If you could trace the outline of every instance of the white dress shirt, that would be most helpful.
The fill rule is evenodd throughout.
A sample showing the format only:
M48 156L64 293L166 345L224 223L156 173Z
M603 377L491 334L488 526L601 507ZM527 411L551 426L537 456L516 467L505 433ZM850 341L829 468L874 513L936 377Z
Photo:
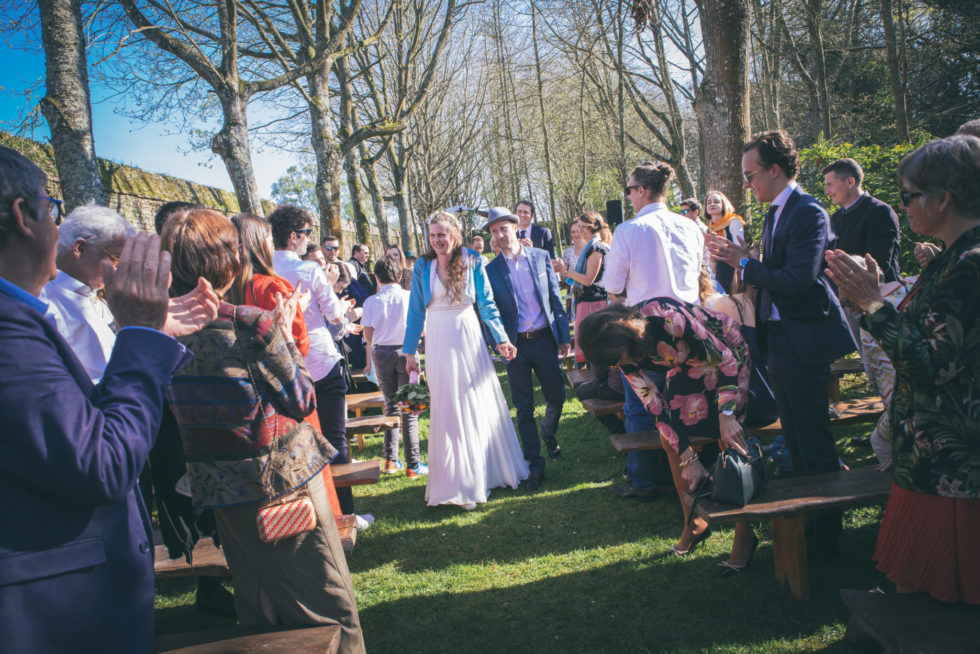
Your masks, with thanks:
M59 269L58 276L43 288L39 299L48 304L48 316L71 347L93 382L99 383L109 359L115 342L114 319L107 304L88 286Z
M704 237L698 226L688 218L670 212L664 203L656 202L643 207L635 217L616 228L605 264L603 284L607 291L616 295L626 295L626 303L631 306L653 297L667 297L699 305L698 280L703 259Z
M301 282L303 291L311 291L311 300L304 314L310 340L310 348L304 359L311 378L315 381L322 379L334 368L341 358L327 325L331 321L339 320L344 314L344 305L335 294L320 265L314 262L304 261L294 252L286 250L275 250L273 257L274 271L295 287Z
M384 346L403 345L410 296L410 292L402 288L399 283L384 284L378 293L367 298L364 302L362 310L361 325L366 328L373 328L372 345Z
M770 237L770 242L772 242L783 208L793 191L798 185L795 180L790 180L786 188L778 194L776 198L772 201L771 205L775 207L772 235ZM781 319L777 308L775 302L772 302L771 311L769 321L777 321Z

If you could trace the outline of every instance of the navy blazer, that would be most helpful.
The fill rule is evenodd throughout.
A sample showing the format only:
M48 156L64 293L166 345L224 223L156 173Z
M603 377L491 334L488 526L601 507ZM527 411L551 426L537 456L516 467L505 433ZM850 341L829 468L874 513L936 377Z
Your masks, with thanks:
M761 261L751 259L744 268L743 279L750 285L769 291L798 358L809 365L825 365L856 349L856 344L845 319L842 309L829 281L823 272L824 254L831 236L828 215L820 203L797 187L790 195L775 226L770 254ZM756 312L761 346L765 344L765 327L758 314L761 303L756 302Z
M863 194L850 209L839 208L830 218L832 230L836 236L836 247L850 254L859 255L871 254L884 274L884 282L897 281L900 277L898 254L899 250L899 224L897 216L890 206L868 194Z
M153 330L127 329L120 331L100 385L93 386L85 370L52 323L29 305L0 291L0 418L4 434L0 444L0 598L0 651L26 654L59 652L146 653L152 650L154 602L153 549L148 516L136 487L160 423L165 390L173 373L186 359L186 350L171 338Z
M556 259L554 244L554 239L550 229L546 228L534 223L532 223L529 229L530 233L530 239L534 247L548 252L551 259ZM519 226L516 231L520 232Z
M523 247L523 251L527 258L530 266L538 299L544 311L556 344L571 343L569 323L559 291L559 283L547 253L540 249ZM493 293L493 297L509 340L513 344L517 345L518 318L517 295L506 259L503 254L499 254L485 267Z

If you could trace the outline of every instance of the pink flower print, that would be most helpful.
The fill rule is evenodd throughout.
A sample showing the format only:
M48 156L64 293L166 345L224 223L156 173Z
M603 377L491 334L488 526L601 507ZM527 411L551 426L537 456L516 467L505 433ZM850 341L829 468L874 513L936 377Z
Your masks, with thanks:
M708 331L703 323L698 321L692 320L690 324L693 333L698 339L703 340L707 339L709 335Z
M718 377L718 369L716 365L708 362L698 362L691 365L688 370L688 376L692 379L697 379L704 378L704 388L709 391L714 390L717 385Z
M683 341L678 342L676 349L662 340L657 346L658 355L665 365L673 367L684 363L690 354L690 347Z
M951 362L944 368L939 370L937 374L937 379L936 381L937 385L942 385L954 379L958 374L964 370L964 366L957 366L955 362Z
M740 330L736 324L729 320L723 321L723 334L726 342L733 346L738 346L744 344L744 338Z
M664 311L664 328L670 335L676 338L683 336L686 328L686 320L681 312L670 310Z
M738 364L734 357L734 356L730 349L724 349L723 352L722 360L719 367L723 375L728 376L733 376L737 374L738 370Z
M947 475L940 476L939 482L936 488L937 494L944 497L960 498L971 499L971 494L968 489L963 489L963 480L956 480L951 482Z
M720 407L725 405L732 401L736 401L736 407L738 407L737 400L737 392L735 388L730 386L726 386L719 391L718 398L718 402Z
M654 416L662 413L663 409L662 399L654 384L642 374L628 375L627 379L631 387L637 395L641 402L649 413Z
M650 302L642 307L641 312L642 314L647 316L664 317L665 313L665 310L659 302Z
M671 409L680 411L680 416L681 420L684 424L689 426L694 425L706 418L708 414L708 403L706 397L702 394L697 393L686 395L679 395L672 398L670 404Z
M660 435L665 438L674 450L678 450L679 444L678 436L674 430L667 423L661 422L657 422L656 427Z

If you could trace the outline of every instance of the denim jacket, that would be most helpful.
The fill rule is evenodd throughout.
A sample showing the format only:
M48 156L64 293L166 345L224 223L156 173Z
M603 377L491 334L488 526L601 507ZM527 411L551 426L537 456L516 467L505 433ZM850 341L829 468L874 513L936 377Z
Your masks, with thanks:
M432 298L433 276L437 261L420 258L415 262L403 349L404 354L415 354L424 327L426 310ZM465 296L475 297L480 316L489 329L497 344L508 341L500 317L486 273L483 257L468 248L463 248L463 254L469 273L467 281Z

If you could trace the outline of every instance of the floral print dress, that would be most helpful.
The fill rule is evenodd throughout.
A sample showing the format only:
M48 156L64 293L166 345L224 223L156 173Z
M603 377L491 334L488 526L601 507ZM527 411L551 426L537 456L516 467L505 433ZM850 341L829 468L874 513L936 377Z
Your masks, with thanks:
M751 369L747 346L737 323L728 316L669 298L663 297L648 300L637 307L647 320L645 343L656 342L655 351L646 351L646 359L636 367L622 370L629 383L652 417L658 430L679 453L687 449L691 437L719 437L719 413L730 410L740 422L744 421ZM644 370L666 373L666 384L662 395Z
M980 327L977 320L980 315L980 226L967 231L927 266L898 309L888 304L862 320L862 326L872 334L893 363L896 373L891 412L892 438L895 483L907 490L953 498L980 498Z

